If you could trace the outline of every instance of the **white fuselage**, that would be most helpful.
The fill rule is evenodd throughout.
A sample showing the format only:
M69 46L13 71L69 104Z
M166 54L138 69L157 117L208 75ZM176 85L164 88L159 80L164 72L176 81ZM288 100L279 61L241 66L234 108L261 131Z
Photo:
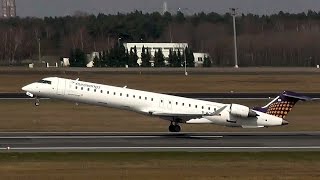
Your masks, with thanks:
M116 108L133 111L147 115L154 111L160 112L164 112L167 114L176 114L176 113L192 115L193 114L203 114L203 117L195 118L190 118L186 117L181 119L181 123L196 124L214 124L232 127L255 128L275 126L279 126L282 125L282 118L281 118L256 111L258 115L257 117L250 117L244 118L232 115L229 111L230 105L225 104L181 97L131 89L105 85L62 78L53 77L51 78L45 78L49 83L42 83L38 82L27 85L22 89L36 96L46 97L95 105ZM213 113L224 106L228 107L218 115L209 116ZM175 117L166 116L161 118L171 121Z

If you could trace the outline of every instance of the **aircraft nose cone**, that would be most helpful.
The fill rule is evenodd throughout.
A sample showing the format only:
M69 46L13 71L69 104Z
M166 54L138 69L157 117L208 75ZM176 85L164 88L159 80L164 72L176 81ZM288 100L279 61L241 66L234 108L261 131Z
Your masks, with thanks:
M23 89L21 90L25 91L29 91L30 87L30 85L27 85L21 88Z
M288 125L290 123L288 121L284 120L282 120L282 125Z

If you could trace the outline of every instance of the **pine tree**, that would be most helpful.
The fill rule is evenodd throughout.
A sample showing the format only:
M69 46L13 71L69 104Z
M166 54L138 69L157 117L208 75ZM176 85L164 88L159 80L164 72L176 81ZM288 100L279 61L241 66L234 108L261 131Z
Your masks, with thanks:
M142 47L141 58L142 63L141 61L141 67L148 67L150 63L149 61L150 61L149 53L148 48L146 51L146 49L144 46Z
M158 53L156 50L155 54L155 58L154 59L155 63L155 67L164 67L165 65L165 59L161 49L159 49Z
M195 62L193 52L190 48L186 47L185 52L187 64L187 67L195 67L195 63L194 60Z
M205 56L204 60L203 67L211 67L212 66L212 62L210 57L206 56Z
M70 55L70 67L86 67L87 63L87 57L85 53L80 49L76 48L78 49L71 50Z

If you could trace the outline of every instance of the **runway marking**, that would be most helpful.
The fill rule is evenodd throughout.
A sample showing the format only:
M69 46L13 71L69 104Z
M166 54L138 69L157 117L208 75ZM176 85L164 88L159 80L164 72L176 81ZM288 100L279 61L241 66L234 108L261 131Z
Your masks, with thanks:
M8 146L7 148L0 148L0 150L4 150L8 151L13 150L194 150L198 149L203 150L208 150L213 149L211 150L235 149L233 150L240 149L251 149L264 150L271 149L269 150L276 149L320 149L320 146L308 146L302 147L304 146L294 147L12 147Z
M0 139L104 139L123 138L154 138L173 137L181 137L200 138L223 138L223 136L204 136L198 135L200 136L192 135L194 136L182 135L177 135L174 134L170 135L166 135L160 136L162 135L156 136L148 136L144 135L140 136L121 136L117 135L113 136L114 135L104 136L23 136L25 137L17 136L18 137L12 136L4 137L0 137Z

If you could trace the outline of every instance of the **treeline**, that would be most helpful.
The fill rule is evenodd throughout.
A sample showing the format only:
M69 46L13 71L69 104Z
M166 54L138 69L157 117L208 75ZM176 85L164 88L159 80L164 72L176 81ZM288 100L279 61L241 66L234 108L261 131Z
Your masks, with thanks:
M162 15L156 12L144 14L139 11L126 14L108 15L103 14L95 15L78 14L64 17L24 18L0 19L0 64L18 64L25 59L38 59L38 45L41 44L41 55L46 55L64 57L69 57L71 51L78 49L86 53L106 51L111 54L114 46L119 42L187 42L192 49L197 52L209 52L214 66L233 66L233 53L232 18L230 14L202 13L186 16L180 12L176 14L166 13ZM320 13L310 11L306 13L291 14L282 12L268 16L261 16L250 14L237 16L237 23L239 66L314 66L320 63Z
M152 54L149 52L148 48L144 47L142 49L140 62L138 61L139 57L138 56L136 47L130 50L126 50L123 45L117 44L109 50L101 51L98 55L94 57L94 66L97 67L181 67L185 66L185 62L187 67L195 67L194 55L191 49L187 48L182 53L179 49L177 52L170 50L168 58L165 58L163 53L162 53L161 49ZM70 55L70 67L86 67L88 60L85 52L78 48L71 50ZM204 65L206 67L211 67L211 59L206 57Z

